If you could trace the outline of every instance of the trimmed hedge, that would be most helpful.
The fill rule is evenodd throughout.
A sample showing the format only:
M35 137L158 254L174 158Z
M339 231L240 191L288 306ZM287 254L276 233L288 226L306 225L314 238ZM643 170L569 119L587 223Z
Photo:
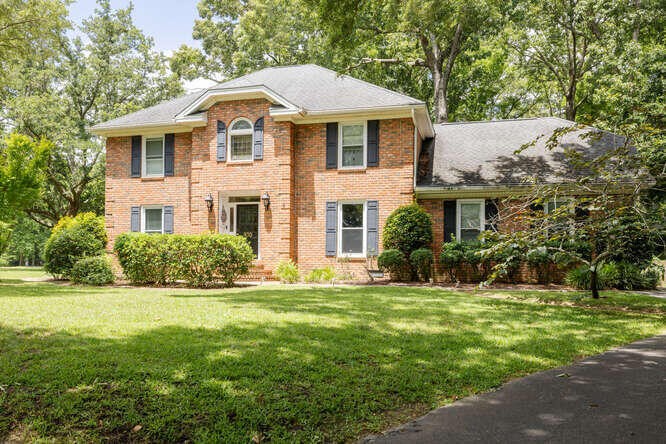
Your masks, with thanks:
M230 286L240 276L247 273L254 257L252 249L245 237L226 234L214 234L188 235L125 233L116 239L114 250L125 275L132 282L138 284L148 284L167 285L183 279L188 285L196 287L209 287L217 281L221 281Z
M76 262L85 257L98 256L103 254L107 241L107 235L105 230L104 217L89 213L81 213L74 217L64 217L57 223L45 245L44 255L45 263L44 269L52 275L59 278L69 278L71 270Z
M70 278L74 283L99 286L113 283L115 279L110 261L106 256L101 255L88 257L81 259L75 263L70 273Z
M425 282L428 282L431 276L431 271L434 260L433 251L427 248L420 248L412 252L410 256L410 261L412 265L417 272L420 279Z
M392 280L400 280L403 276L408 265L406 258L403 252L397 249L386 249L378 257L378 267L383 270L389 272Z

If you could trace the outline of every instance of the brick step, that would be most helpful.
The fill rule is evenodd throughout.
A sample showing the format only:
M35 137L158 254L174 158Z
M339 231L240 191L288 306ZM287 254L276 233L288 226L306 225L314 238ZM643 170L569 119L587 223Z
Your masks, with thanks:
M277 280L277 278L273 275L271 270L266 270L263 265L256 265L251 267L248 273L238 278L239 281L256 281Z

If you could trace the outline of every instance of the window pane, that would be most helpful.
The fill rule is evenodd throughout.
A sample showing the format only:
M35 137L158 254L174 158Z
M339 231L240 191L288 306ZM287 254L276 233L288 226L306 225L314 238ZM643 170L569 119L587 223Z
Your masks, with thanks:
M159 175L163 174L163 163L164 163L162 158L152 159L146 158L146 175Z
M161 138L157 139L146 139L146 158L152 157L153 158L157 157L161 158L163 153L162 146L162 139Z
M347 147L343 147L342 152L342 167L355 166L363 166L363 146L349 146Z
M162 232L162 209L145 209L145 232Z
M363 125L351 125L347 126L342 126L342 146L357 145L363 145Z
M342 232L342 253L350 253L363 254L363 229L343 229Z
M252 160L252 134L246 135L235 135L231 136L231 154L232 160Z
M253 128L249 121L244 120L240 120L236 122L232 126L231 130L241 130L249 129Z
M477 203L463 203L460 205L461 215L461 229L473 229L480 230L481 226L480 215L481 209L481 205Z
M479 235L481 231L474 229L461 229L461 237L460 241L465 242L471 241L475 241Z
M350 227L355 228L363 228L363 204L346 204L342 206L342 228L348 228Z

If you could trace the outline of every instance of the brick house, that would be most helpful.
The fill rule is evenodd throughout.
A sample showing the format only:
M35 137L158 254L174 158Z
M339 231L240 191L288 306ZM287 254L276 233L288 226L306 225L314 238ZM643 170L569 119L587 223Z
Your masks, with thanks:
M303 271L330 265L361 278L365 277L367 258L381 251L382 228L388 215L397 207L417 200L432 214L435 224L435 250L454 233L459 240L476 236L496 211L496 200L520 185L520 178L540 168L554 180L567 169L558 150L549 151L539 142L516 158L512 152L539 136L572 123L555 118L432 125L425 102L313 65L268 68L92 127L94 134L106 137L106 222L111 245L120 233L131 231L174 233L222 232L246 235L257 255L256 266L269 273L281 259L293 259ZM615 141L588 141L576 132L568 134L564 143L576 145L586 151Z

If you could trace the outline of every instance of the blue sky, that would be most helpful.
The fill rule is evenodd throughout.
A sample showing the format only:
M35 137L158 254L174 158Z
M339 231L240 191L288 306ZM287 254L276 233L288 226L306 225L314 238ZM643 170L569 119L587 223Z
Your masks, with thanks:
M192 39L192 31L194 20L199 17L196 6L199 0L133 0L134 8L133 15L134 23L146 34L154 38L156 49L160 51L172 51L178 48L183 43L192 46L199 46L197 42ZM70 18L77 23L92 14L96 6L96 0L76 0L70 7ZM128 7L130 0L111 0L111 5L115 9Z

